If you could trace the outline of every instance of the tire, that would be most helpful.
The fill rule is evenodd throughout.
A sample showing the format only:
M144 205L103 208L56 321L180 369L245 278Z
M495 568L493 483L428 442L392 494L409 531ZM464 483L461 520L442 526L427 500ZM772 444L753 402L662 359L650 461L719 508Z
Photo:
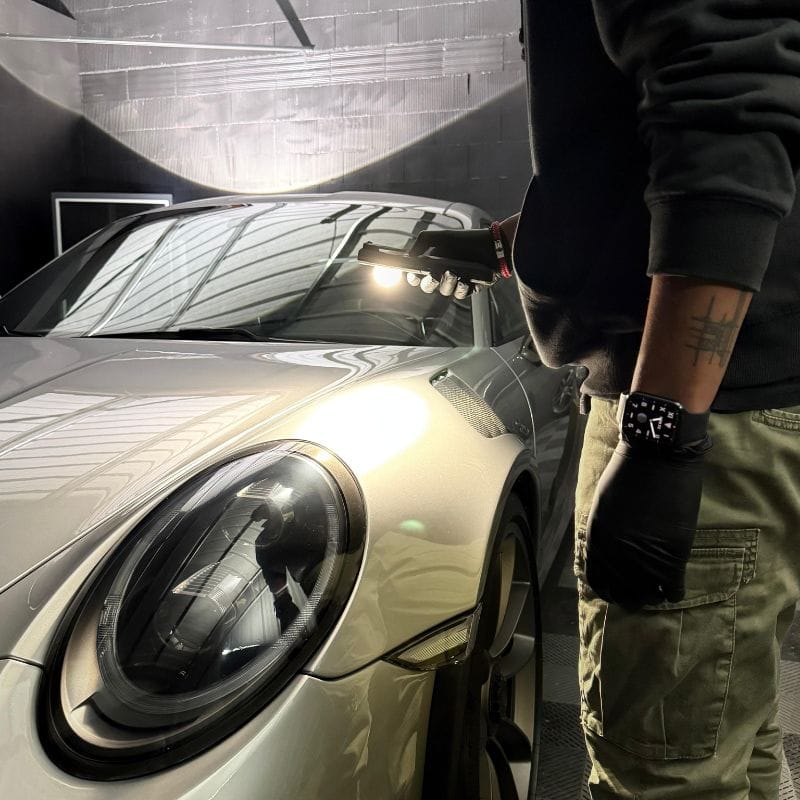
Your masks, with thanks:
M535 787L540 724L542 663L539 594L532 530L525 507L515 494L507 501L490 558L474 650L466 663L441 669L437 674L432 702L425 770L425 800L525 800L529 783Z
M579 384L572 367L568 372L563 376L559 384L556 394L552 400L552 408L553 414L557 417L562 417L569 413L572 408L579 402Z

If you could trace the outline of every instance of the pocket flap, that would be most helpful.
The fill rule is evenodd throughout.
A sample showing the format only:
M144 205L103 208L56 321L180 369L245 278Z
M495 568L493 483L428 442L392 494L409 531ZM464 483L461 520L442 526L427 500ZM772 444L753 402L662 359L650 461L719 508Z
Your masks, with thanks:
M759 529L705 529L697 531L686 571L686 591L684 599L675 603L663 603L645 606L644 610L660 611L695 607L727 600L734 595L741 585L749 582L755 574L758 535Z

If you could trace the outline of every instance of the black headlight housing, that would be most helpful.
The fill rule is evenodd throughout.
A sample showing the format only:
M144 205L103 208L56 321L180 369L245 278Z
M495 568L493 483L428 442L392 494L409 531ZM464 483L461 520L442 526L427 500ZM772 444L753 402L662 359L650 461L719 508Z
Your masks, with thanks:
M53 760L68 772L84 778L112 780L146 775L188 759L222 740L262 709L301 669L333 627L353 589L363 553L365 521L362 497L353 476L332 454L304 442L281 442L260 451L243 454L205 471L182 486L148 515L90 577L62 621L48 659L39 705L41 739Z

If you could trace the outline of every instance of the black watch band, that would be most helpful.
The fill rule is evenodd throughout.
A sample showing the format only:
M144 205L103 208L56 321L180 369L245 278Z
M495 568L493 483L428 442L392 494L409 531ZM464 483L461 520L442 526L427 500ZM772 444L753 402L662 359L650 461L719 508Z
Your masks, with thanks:
M700 413L690 413L677 401L641 392L634 392L629 395L623 394L620 399L619 421L621 438L630 445L647 447L673 451L703 441L707 436L710 412Z

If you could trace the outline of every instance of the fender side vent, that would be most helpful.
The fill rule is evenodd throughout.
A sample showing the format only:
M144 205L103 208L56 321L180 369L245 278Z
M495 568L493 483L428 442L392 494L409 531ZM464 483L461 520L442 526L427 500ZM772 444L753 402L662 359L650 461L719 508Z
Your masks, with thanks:
M445 372L431 380L431 384L458 412L478 433L487 438L493 438L508 432L504 424L486 401L478 395L457 377L449 372Z

